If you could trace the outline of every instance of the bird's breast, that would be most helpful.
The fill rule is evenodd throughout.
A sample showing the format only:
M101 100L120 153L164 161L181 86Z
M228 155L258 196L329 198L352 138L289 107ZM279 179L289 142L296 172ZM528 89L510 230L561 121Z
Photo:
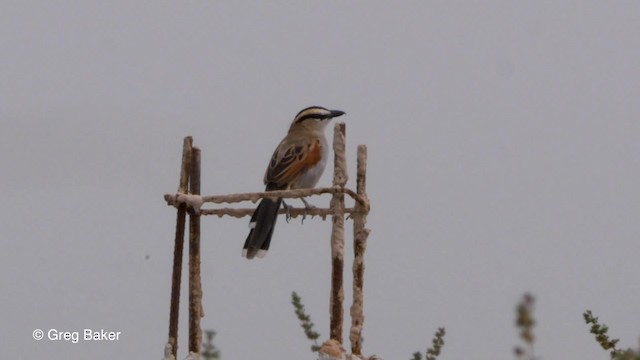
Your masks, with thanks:
M291 188L312 188L316 185L323 173L326 166L329 151L328 150L328 145L325 138L321 138L321 156L319 160L316 164L309 167L297 180L294 184L292 184Z

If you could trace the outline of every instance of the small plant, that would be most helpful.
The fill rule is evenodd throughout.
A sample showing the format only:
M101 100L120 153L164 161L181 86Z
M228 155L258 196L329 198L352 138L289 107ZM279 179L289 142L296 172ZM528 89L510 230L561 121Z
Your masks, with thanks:
M596 340L605 351L610 351L611 359L618 360L640 360L640 350L636 351L632 349L623 350L616 347L616 346L620 339L611 339L608 334L609 329L607 325L598 323L598 317L594 317L591 311L587 310L582 314L587 325L590 325L590 333L594 334Z
M535 325L533 314L535 299L531 294L525 293L516 308L516 326L520 331L519 335L524 343L524 346L517 346L513 349L515 354L518 359L525 359L534 360L534 347L535 337L533 333L533 328Z
M220 352L218 348L213 344L213 337L215 336L216 332L212 330L205 330L206 340L203 344L203 349L201 355L203 359L208 360L220 360Z
M311 320L310 316L305 313L304 305L302 303L300 298L295 291L291 294L292 300L292 304L294 307L296 316L299 320L307 338L313 342L311 346L311 352L318 352L321 348L317 340L321 335L313 330L314 325Z
M444 344L444 338L446 331L444 327L438 329L434 336L432 340L432 346L426 350L425 360L436 360L439 355L440 355L442 348ZM422 360L422 354L419 352L414 352L411 360Z

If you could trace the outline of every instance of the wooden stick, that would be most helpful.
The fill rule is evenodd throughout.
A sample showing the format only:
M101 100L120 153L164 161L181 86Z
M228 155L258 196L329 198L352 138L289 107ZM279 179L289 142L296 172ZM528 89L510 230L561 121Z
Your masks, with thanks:
M332 268L330 304L330 338L342 344L342 332L344 311L343 306L344 295L343 284L344 252L344 193L340 192L333 195L330 206L333 213L333 222L331 240ZM337 123L334 128L334 138L333 142L334 152L334 174L333 183L334 187L344 187L348 179L346 167L345 146L345 123Z
M365 200L352 190L344 187L323 187L319 188L286 190L280 190L265 192L239 193L235 194L202 196L200 200L204 203L235 203L245 201L257 202L260 198L300 198L328 193L329 194L346 194L362 205L367 205ZM165 194L164 197L168 205L177 206L181 201L180 193L176 194Z
M189 352L199 354L201 350L202 332L200 326L201 313L202 307L201 303L202 295L200 268L200 216L196 211L192 209L189 214L189 245L189 343ZM193 147L190 176L190 193L196 195L200 195L200 170L201 156L200 149Z
M179 307L181 279L182 265L186 211L186 204L180 204L178 207L176 224L175 241L173 265L170 307L169 332L169 337L168 342L171 346L172 355L177 359ZM178 192L183 193L187 193L192 146L193 141L191 136L184 137L180 179Z
M288 214L292 218L296 218L299 216L308 216L312 217L317 216L325 220L327 216L335 215L332 209L318 208L312 208L308 209L302 208L291 208L289 209L280 209L278 213L281 214ZM200 215L214 215L219 217L228 216L239 218L252 215L256 208L224 208L214 209L204 209L200 211ZM360 210L356 210L354 207L344 208L344 214L354 214Z
M364 261L364 255L366 248L366 243L370 230L365 228L369 207L364 208L360 203L355 203L356 211L353 217L354 221L354 248L353 277L353 302L350 311L352 322L350 333L350 338L352 354L361 356L363 321L364 323L363 304L363 294L364 272L365 268ZM367 200L366 189L366 172L367 150L365 145L358 145L357 172L357 194Z

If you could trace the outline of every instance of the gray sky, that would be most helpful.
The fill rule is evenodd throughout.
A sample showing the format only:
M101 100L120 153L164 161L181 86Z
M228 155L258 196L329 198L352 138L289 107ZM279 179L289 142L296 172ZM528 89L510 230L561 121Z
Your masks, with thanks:
M160 358L166 341L175 210L164 204L163 195L177 189L182 138L191 134L202 151L202 191L206 194L259 191L269 157L298 110L313 104L346 111L348 158L354 187L356 144L369 145L368 191L373 206L367 226L372 230L366 255L364 352L402 360L427 347L438 325L448 328L442 359L509 359L517 339L513 325L515 304L525 290L537 295L536 355L549 359L605 359L580 316L589 308L605 322L623 347L637 346L639 331L640 175L640 3L589 1L543 2L277 2L63 1L45 2L3 1L0 7L0 184L4 190L0 229L1 338L5 358ZM239 256L249 220L203 218L204 328L214 328L224 359L261 358L313 359L288 299L292 290L298 291L324 339L328 336L329 248L330 221L278 222L270 253L263 260L247 261ZM88 328L123 332L119 342L70 342L31 339L34 328L79 331ZM185 356L187 312L183 306L180 357ZM329 197L311 199L315 205L328 205ZM347 306L350 300L350 281L346 282ZM330 185L329 170L320 185Z

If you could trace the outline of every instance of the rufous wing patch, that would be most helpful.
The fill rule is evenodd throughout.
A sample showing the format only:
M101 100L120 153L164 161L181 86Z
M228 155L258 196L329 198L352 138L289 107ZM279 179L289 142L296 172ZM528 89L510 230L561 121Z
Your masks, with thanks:
M321 160L322 154L322 145L317 138L314 142L303 145L292 145L286 150L282 156L277 157L275 153L265 176L265 182L280 185L287 185L292 183L306 172L310 168L315 165Z

